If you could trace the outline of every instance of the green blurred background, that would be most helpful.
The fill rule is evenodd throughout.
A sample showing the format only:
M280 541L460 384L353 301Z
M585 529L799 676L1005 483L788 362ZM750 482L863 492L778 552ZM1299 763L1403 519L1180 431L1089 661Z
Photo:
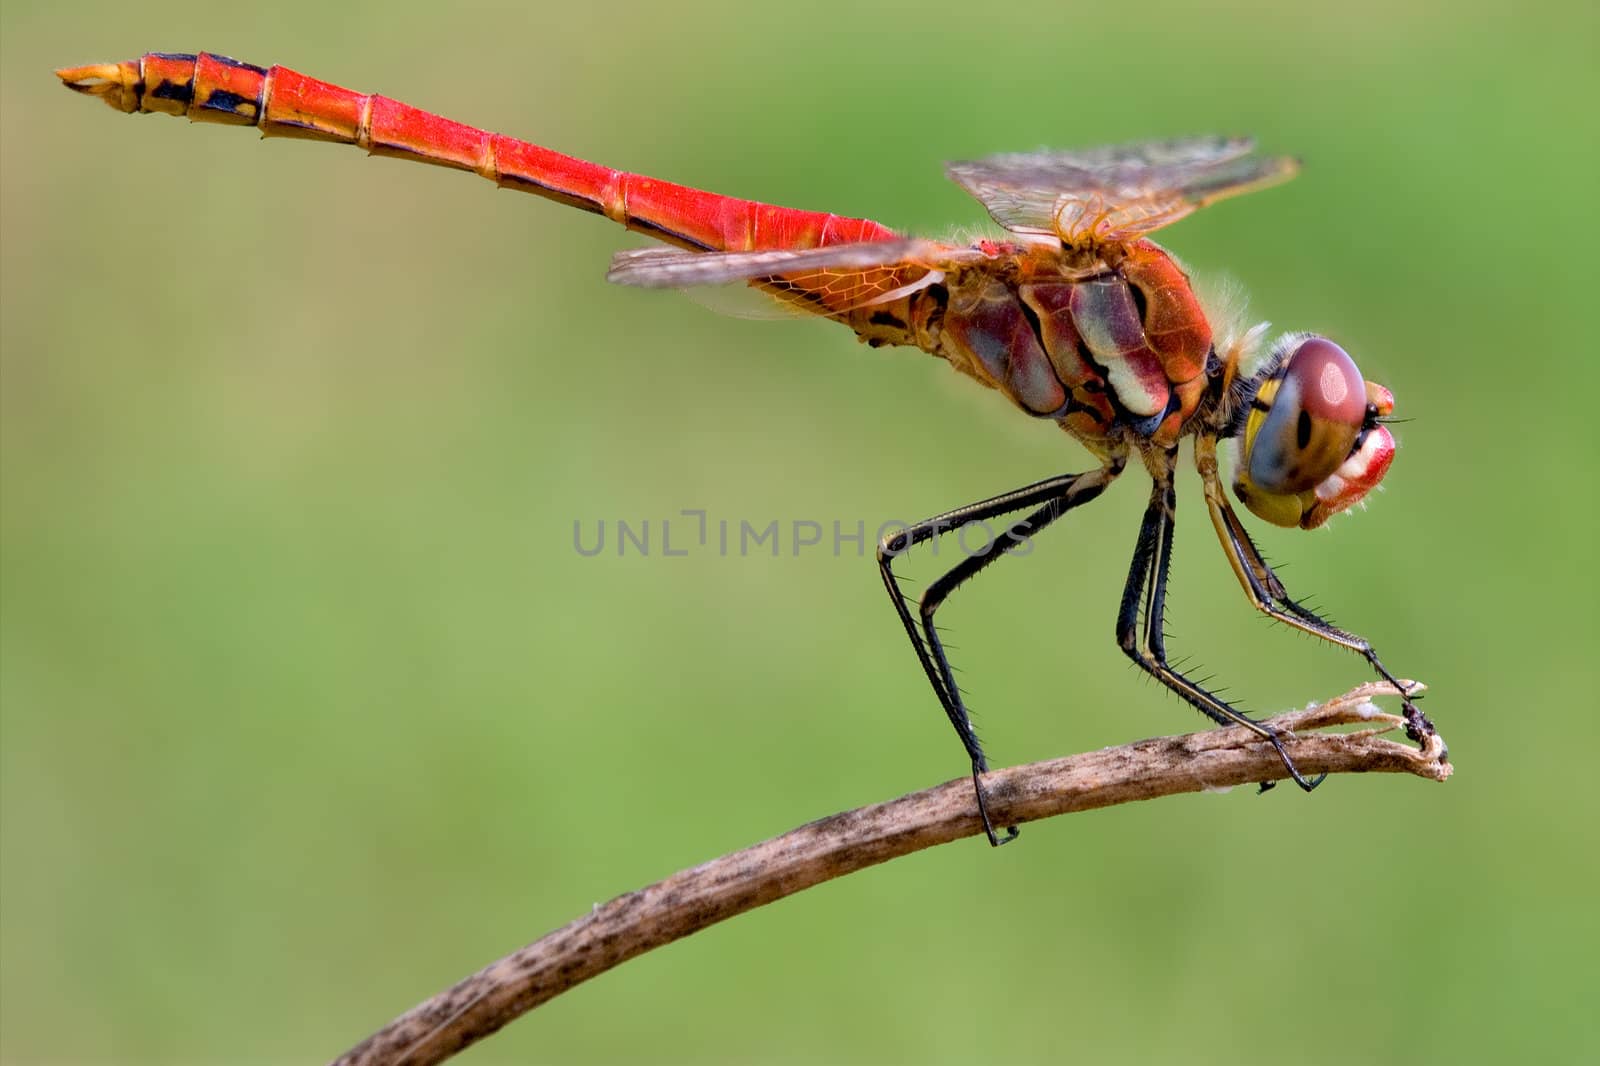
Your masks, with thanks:
M1291 789L1187 797L1039 824L999 854L972 840L830 884L642 958L556 1001L468 1054L475 1062L1578 1061L1596 1054L1594 395L1596 7L1355 3L1292 11L1253 5L786 6L441 4L142 5L7 2L0 17L3 76L3 888L0 1055L12 1062L305 1061L329 1057L425 995L616 894L812 818L958 776L963 760L863 556L577 556L572 521L660 519L692 506L734 521L912 519L1089 462L1079 447L910 350L869 351L827 322L760 323L710 314L683 298L604 285L609 254L640 241L603 221L456 174L159 117L126 118L56 87L52 66L201 48L293 67L599 160L708 188L945 235L983 216L939 171L945 158L1199 131L1249 131L1308 162L1294 184L1202 213L1162 237L1206 280L1237 277L1261 319L1331 333L1398 396L1402 450L1381 499L1325 533L1260 532L1293 588L1373 640L1394 668L1434 686L1427 704L1456 755L1456 779L1339 778L1310 799ZM996 762L1022 762L1204 724L1129 667L1112 642L1113 613L1145 492L1135 476L1015 562L998 567L943 614ZM1172 613L1173 643L1260 713L1332 695L1368 676L1359 660L1265 624L1240 596L1186 474Z

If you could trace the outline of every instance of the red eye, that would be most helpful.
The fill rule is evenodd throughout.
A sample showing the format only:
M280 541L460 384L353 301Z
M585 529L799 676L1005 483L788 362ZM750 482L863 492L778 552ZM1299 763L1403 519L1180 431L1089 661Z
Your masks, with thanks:
M1289 361L1286 377L1295 379L1301 410L1313 419L1356 426L1363 424L1367 400L1365 382L1350 356L1338 345L1326 338L1312 337L1301 344Z
M1248 471L1256 486L1269 493L1298 494L1318 485L1342 464L1355 446L1365 422L1368 401L1366 384L1349 355L1334 342L1315 336L1303 340L1288 360L1280 386L1271 398L1269 415L1249 442Z

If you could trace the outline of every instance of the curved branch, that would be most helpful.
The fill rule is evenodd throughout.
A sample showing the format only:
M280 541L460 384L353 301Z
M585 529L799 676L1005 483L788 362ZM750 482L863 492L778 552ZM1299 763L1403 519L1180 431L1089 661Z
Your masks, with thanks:
M922 849L982 833L968 777L923 791L825 818L614 899L467 978L402 1015L335 1061L346 1066L435 1064L492 1033L529 1010L631 958L739 914L820 883ZM1007 825L1168 795L1273 781L1287 776L1283 760L1261 737L1242 727L1151 740L988 773L983 780L996 825ZM1358 731L1285 737L1284 744L1302 773L1403 772L1442 782L1452 773L1441 739L1433 735L1420 751L1378 735L1405 725L1401 718L1379 712L1370 699L1395 693L1387 684L1371 682L1319 706L1269 719L1283 733L1355 722L1369 727Z

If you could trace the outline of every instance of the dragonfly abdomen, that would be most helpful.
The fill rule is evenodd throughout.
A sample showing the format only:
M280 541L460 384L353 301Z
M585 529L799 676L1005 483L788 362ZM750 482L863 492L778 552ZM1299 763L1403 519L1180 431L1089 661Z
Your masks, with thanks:
M193 121L259 127L263 136L284 136L358 145L374 155L403 158L477 173L503 187L515 188L613 219L629 228L682 247L703 250L745 251L817 247L830 244L890 239L898 235L877 222L723 196L591 163L521 140L456 122L378 94L360 94L280 66L262 67L207 53L149 53L137 60L65 69L56 72L72 89L99 96L118 111L185 115Z

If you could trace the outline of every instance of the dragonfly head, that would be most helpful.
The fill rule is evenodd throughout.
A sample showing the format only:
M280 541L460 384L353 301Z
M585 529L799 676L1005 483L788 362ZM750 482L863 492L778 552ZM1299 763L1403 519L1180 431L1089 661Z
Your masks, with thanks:
M1257 516L1278 526L1312 529L1362 500L1382 479L1394 458L1395 440L1380 420L1393 410L1393 395L1383 386L1364 380L1350 356L1334 342L1312 334L1292 334L1282 339L1260 371L1243 385L1241 443L1234 483L1234 494Z

